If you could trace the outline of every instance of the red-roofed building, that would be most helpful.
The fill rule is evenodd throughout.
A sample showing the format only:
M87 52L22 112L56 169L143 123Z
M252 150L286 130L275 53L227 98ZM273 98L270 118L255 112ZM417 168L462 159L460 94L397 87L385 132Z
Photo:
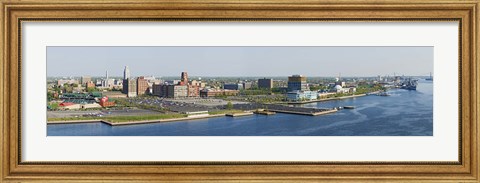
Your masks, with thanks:
M115 102L113 101L109 101L108 97L105 96L100 99L100 104L102 107L106 107L115 106Z
M73 105L76 103L68 102L62 102L64 103L60 103L59 106L64 107Z

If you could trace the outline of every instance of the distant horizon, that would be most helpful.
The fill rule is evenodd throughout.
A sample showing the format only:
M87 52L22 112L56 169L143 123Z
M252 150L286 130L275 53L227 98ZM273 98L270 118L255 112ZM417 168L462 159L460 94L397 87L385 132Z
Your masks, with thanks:
M268 79L271 78L288 77L293 75L283 76L192 76L190 75L187 77L191 78L196 77L214 78L218 77L231 78L264 78ZM374 76L343 76L339 78L361 78L378 77L378 75ZM338 78L338 76L309 76L301 75L310 78ZM404 77L402 76L409 77L428 77L431 75L397 75L395 76ZM82 76L47 76L48 78L53 77L53 78L66 77L72 77L77 78L84 77ZM164 78L164 77L168 78L173 77L178 77L180 80L180 75L178 76L153 76L156 78ZM94 78L104 78L107 76L98 76L84 75L84 76L88 76ZM149 77L152 75L142 75L138 76L134 76L130 78L135 78L143 76L145 77ZM109 74L109 78L123 78L123 76L110 76ZM389 77L395 77L392 75L379 75L382 77L388 76Z
M277 46L221 47L192 47L188 46L176 47L118 47L112 46L100 47L48 46L47 51L47 77L79 77L83 76L100 77L105 77L105 71L109 71L109 77L123 77L124 66L129 66L131 76L180 77L180 72L187 71L190 76L201 77L284 77L299 74L308 77L350 77L358 77L395 76L429 76L430 71L433 76L433 47L426 46L420 47L394 47L390 46L374 47L370 46L362 47L300 47L296 46L282 47Z

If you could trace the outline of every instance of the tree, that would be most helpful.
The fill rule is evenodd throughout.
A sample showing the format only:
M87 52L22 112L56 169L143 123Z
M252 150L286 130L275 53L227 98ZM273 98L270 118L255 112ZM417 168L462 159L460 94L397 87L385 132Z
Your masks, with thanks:
M73 88L71 87L65 87L64 90L65 88L65 93L72 93L73 92Z
M226 109L230 109L229 110L233 109L233 105L232 102L228 102L226 106Z
M98 89L93 87L89 87L88 89L87 87L87 92L92 93L93 92L100 91Z
M47 92L47 100L50 101L54 99L54 94L51 92Z

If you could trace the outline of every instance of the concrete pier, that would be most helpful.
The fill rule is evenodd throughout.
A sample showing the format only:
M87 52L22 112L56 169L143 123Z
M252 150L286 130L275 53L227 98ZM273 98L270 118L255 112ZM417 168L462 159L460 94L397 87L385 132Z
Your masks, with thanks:
M276 112L269 110L270 111L260 110L259 111L255 111L256 114L267 115L272 115L276 114Z
M252 112L242 112L240 113L229 113L225 114L225 116L234 117L247 116L255 114Z

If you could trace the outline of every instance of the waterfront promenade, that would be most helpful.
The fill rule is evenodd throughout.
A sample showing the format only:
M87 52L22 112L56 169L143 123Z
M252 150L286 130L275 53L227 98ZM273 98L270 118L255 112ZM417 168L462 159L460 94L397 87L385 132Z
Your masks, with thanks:
M184 117L176 118L162 119L142 120L135 121L113 122L106 119L99 118L97 119L82 119L76 120L54 121L47 121L47 124L61 124L84 123L101 122L107 124L111 126L128 125L155 123L186 121L198 119L210 118L228 116L234 117L239 116L251 115L251 113L257 110L265 110L278 113L282 113L298 115L316 116L329 114L334 113L338 111L335 107L331 108L314 108L296 107L278 104L269 104L247 103L238 103L233 105L234 109L243 111L245 112L236 114L234 113L218 114L195 116ZM315 100L298 102L288 102L288 104L294 104L292 105L301 104L315 103L335 100L340 100L358 97L366 96L366 94L360 94L358 95L354 95ZM342 107L341 105L336 107Z
M239 117L229 117L225 116L170 122L155 122L138 125L125 125L113 126L106 123L96 122L64 124L48 124L47 131L47 136L433 136L433 110L432 83L421 83L416 91L402 90L392 90L389 97L381 97L373 95L361 97L355 99L333 100L321 102L304 104L296 106L307 109L316 108L327 108L332 109L339 106L355 106L354 110L341 110L325 115L316 116L280 113L273 115L251 115Z
M84 123L88 123L99 122L107 124L112 126L127 125L145 124L150 123L162 123L169 122L184 121L200 119L220 117L229 116L234 117L252 115L254 110L251 110L238 113L234 113L218 114L191 116L179 118L162 119L146 120L136 121L118 122L114 122L107 120L99 118L100 119L77 120L55 121L47 121L47 124L65 124ZM309 108L288 107L282 108L277 108L269 110L269 111L281 113L285 113L301 115L307 115L314 116L332 113L337 111L336 109L326 110L313 110Z
M195 116L181 117L165 119L138 120L132 121L116 122L110 121L101 117L96 118L72 120L71 119L65 120L51 121L47 121L47 124L61 124L84 123L101 122L112 126L127 125L154 123L174 122L181 121L186 121L198 119L210 118L228 116L244 116L248 114L252 113L257 110L264 110L273 112L300 115L316 116L328 114L337 112L337 108L314 108L296 107L284 105L276 104L269 104L247 103L240 103L232 105L234 109L240 111L245 111L237 114L228 112L227 113ZM365 95L357 95L353 96L349 96L334 98L335 99L346 99L354 97L363 96ZM310 103L327 101L333 99L326 99L322 100L318 100L309 102Z

